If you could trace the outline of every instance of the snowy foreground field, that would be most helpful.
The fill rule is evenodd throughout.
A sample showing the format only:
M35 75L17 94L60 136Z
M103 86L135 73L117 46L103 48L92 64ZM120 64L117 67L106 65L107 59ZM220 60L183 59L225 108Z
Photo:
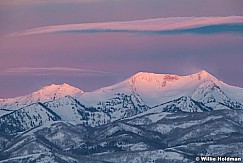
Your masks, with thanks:
M120 83L91 92L84 92L67 84L48 86L29 95L8 99L0 99L0 163L53 162L67 162L104 163L108 162L121 163L142 163L157 162L166 163L195 162L197 156L230 157L238 157L243 158L243 89L231 86L224 83L205 71L187 76L181 76L165 74L139 73Z

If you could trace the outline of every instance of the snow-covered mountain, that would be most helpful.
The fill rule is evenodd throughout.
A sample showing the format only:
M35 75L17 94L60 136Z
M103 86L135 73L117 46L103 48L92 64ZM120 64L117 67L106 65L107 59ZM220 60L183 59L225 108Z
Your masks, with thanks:
M220 109L220 106L215 106L219 103L227 105L233 105L233 107L240 108L243 106L239 103L243 103L243 89L238 87L234 87L226 84L216 78L204 70L194 74L186 76L182 76L166 74L157 74L141 72L134 75L126 80L114 85L108 87L102 88L93 92L88 92L79 97L78 100L84 104L90 106L97 107L97 104L103 101L113 98L115 94L126 94L124 95L137 94L143 100L146 105L153 107L174 100L187 96L196 101L205 103L208 106L214 109ZM237 94L232 93L236 92Z
M93 158L100 160L116 162L114 158L119 158L120 162L128 161L133 155L125 154L121 152L132 151L137 160L158 160L162 157L168 161L188 162L192 157L202 153L202 148L199 149L197 145L201 143L205 144L205 149L209 154L213 154L213 149L220 148L226 148L222 142L235 142L230 145L230 151L235 150L242 153L242 143L238 146L233 145L241 140L243 136L242 128L243 120L241 115L243 114L243 88L236 87L226 84L204 70L197 73L186 76L182 76L167 74L158 74L142 72L138 73L123 81L114 85L96 90L92 92L85 92L67 84L47 86L29 95L8 99L0 99L0 157L12 162L45 158L60 160L68 162L84 160L94 162ZM33 151L28 151L29 146L34 143L37 148ZM76 145L71 139L70 135L75 135ZM55 130L56 125L63 129ZM193 147L196 152L190 151L190 147ZM74 130L81 130L86 133L82 133ZM92 154L92 157L85 156ZM178 159L173 159L174 155ZM177 137L179 132L180 137ZM20 144L15 146L16 143Z
M71 163L81 162L103 163L107 162L122 163L134 163L139 162L143 163L152 162L160 162L167 163L174 162L179 163L181 162L190 163L194 162L196 156L204 155L217 156L221 156L242 157L243 147L242 138L243 140L243 110L218 110L220 111L184 113L168 113L164 112L141 115L95 127L83 126L83 125L61 121L50 122L27 131L16 135L0 134L0 144L2 148L0 151L0 163L25 162L60 162Z
M216 78L204 70L194 74L186 76L182 76L167 74L158 74L142 72L136 74L126 80L122 82L108 87L102 88L96 91L92 92L88 92L81 96L79 100L86 102L93 105L99 101L103 100L105 98L111 98L115 94L119 93L130 94L134 93L139 95L145 102L147 104L150 106L167 102L171 100L176 99L182 96L192 96L193 92L202 84L206 82L210 82L220 87L221 87L222 91L226 90L228 91L233 89L237 89L240 94L243 95L243 89L241 88L233 87L229 86Z
M4 99L0 100L0 110L2 115L10 116L16 112L12 112L20 109L24 110L32 107L34 111L37 105L41 105L44 107L49 109L61 118L61 120L95 126L105 124L117 120L127 118L151 109L168 112L200 112L224 109L243 109L242 101L243 97L243 89L241 88L230 86L224 83L204 70L194 74L186 76L182 76L167 74L158 74L141 72L134 75L126 80L114 85L96 90L96 91L83 93L83 91L67 84L47 86L29 95L8 99ZM235 91L239 94L236 99L234 94L231 93ZM31 116L28 111L27 113L22 113Z
M17 97L13 98L4 99L0 99L0 110L3 109L7 111L8 110L16 110L20 108L34 103L41 102L45 102L50 101L64 97L68 95L73 97L77 97L83 94L84 93L83 91L68 84L64 83L65 84L57 85L53 84L49 86L44 87L41 89L28 95L24 96Z

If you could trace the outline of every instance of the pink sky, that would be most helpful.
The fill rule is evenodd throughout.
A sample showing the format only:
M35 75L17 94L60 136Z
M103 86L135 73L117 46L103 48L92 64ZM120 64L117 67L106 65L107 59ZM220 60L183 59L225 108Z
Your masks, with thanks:
M139 71L143 71L159 73L170 73L182 75L187 75L202 69L205 69L227 83L243 87L243 78L242 74L243 66L242 62L243 60L243 37L242 33L233 31L230 33L224 31L220 33L203 33L197 34L193 33L167 34L154 34L117 32L99 33L58 33L22 36L6 37L8 35L17 32L22 32L31 29L47 26L67 24L93 22L91 23L103 22L158 18L169 17L198 17L202 16L207 17L230 16L234 15L243 16L242 5L242 1L218 0L213 1L205 0L200 0L196 2L192 0L187 0L182 4L177 0L173 1L167 1L153 0L149 1L141 0L121 1L103 0L81 3L63 1L61 4L54 0L48 3L37 3L33 4L26 0L20 6L13 3L3 4L0 5L0 76L0 98L10 97L27 94L46 85L66 83L76 86L86 91L94 90L101 87L110 85L125 79Z

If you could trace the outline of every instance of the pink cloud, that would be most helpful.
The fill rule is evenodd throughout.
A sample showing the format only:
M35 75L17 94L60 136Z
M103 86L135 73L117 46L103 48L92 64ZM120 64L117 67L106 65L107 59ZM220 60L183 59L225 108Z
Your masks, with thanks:
M81 76L86 75L84 76L93 75L97 76L100 75L106 75L111 74L110 72L100 71L83 69L66 67L40 67L36 68L26 67L20 67L18 68L8 68L1 71L0 72L0 76L6 76L19 75L23 75L42 76L54 76L52 75L61 76Z
M152 32L161 31L168 31L177 30L190 29L207 26L214 25L243 23L243 16L229 16L227 17L172 17L168 18L148 19L144 20L126 21L111 22L93 23L71 24L63 25L49 26L31 29L26 30L22 32L18 32L10 34L9 36L15 36L32 35L49 33L64 32L73 32L80 31L78 32L95 31L101 32L104 31L122 31L126 32L138 31Z

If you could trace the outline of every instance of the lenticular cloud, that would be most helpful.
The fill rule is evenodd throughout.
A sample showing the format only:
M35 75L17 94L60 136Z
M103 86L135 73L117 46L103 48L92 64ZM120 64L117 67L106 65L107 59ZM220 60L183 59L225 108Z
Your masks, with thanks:
M226 17L180 17L162 18L141 20L129 21L106 22L98 23L89 23L73 24L61 25L47 26L38 28L30 29L20 32L10 34L10 36L16 36L31 35L51 33L84 33L107 32L132 32L130 33L137 32L154 32L163 34L169 34L174 32L177 33L204 33L227 32L239 32L243 33L243 16L230 16Z

